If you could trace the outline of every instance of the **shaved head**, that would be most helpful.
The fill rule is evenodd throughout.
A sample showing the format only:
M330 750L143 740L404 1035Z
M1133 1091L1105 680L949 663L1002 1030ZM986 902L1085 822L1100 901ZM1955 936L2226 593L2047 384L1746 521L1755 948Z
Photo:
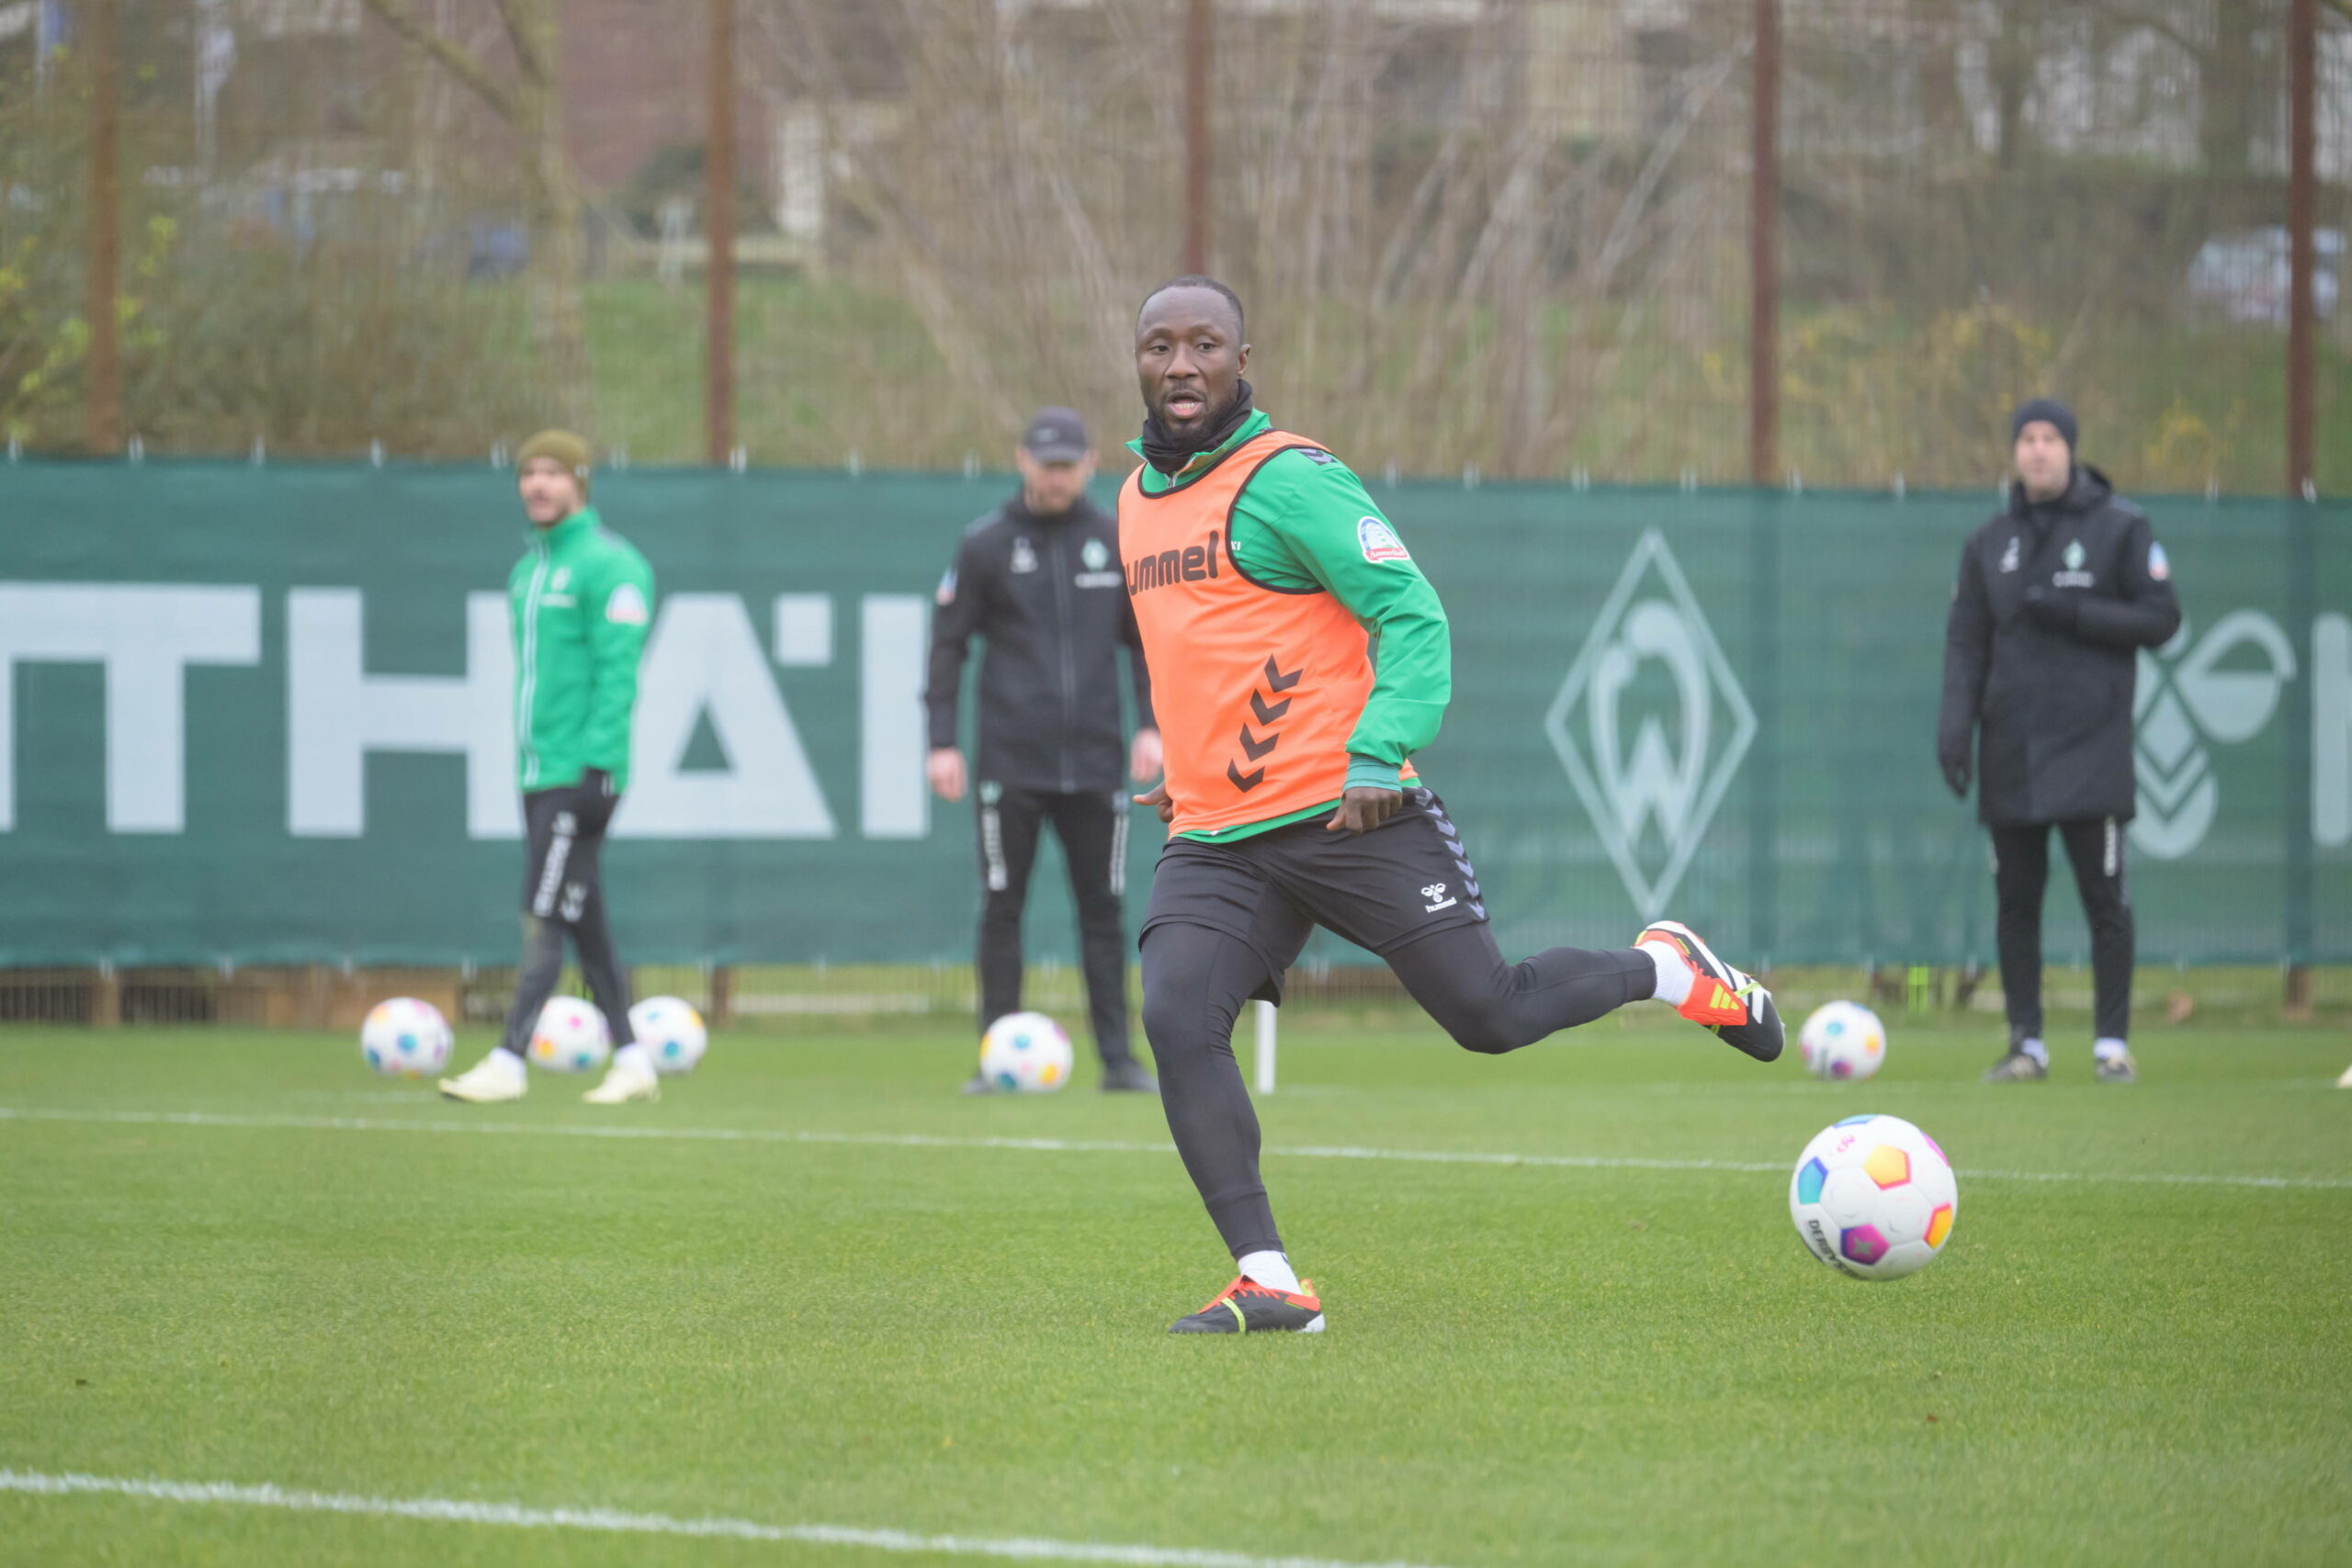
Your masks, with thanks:
M1246 339L1246 320L1243 306L1237 294L1221 281L1203 275L1185 275L1169 280L1155 288L1146 298L1138 309L1138 326L1155 300L1166 294L1182 289L1205 289L1222 298L1231 315L1230 327L1234 341L1238 342Z
M1137 315L1136 348L1139 383L1147 411L1166 435L1181 443L1216 429L1220 420L1248 394L1242 378L1249 358L1241 304L1231 289L1212 278L1188 274L1160 286L1145 299Z

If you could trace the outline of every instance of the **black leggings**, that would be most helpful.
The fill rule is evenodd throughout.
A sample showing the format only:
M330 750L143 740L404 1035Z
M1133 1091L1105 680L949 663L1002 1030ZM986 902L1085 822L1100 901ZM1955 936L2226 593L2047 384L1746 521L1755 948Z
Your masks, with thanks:
M1283 1247L1259 1168L1261 1132L1231 1043L1241 1005L1277 979L1257 950L1232 936L1195 923L1167 923L1151 928L1141 945L1145 1030L1157 1062L1162 1102L1177 1148L1225 1242L1235 1256ZM1382 954L1413 998L1464 1048L1484 1054L1506 1053L1654 995L1657 972L1650 957L1637 951L1549 950L1515 965L1504 962L1487 924L1476 922L1434 931Z

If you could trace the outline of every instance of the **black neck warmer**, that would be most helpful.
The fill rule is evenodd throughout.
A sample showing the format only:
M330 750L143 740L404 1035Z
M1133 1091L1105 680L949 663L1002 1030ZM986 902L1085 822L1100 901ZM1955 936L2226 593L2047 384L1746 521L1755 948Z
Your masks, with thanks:
M1173 478L1193 457L1222 446L1255 413L1252 389L1246 379L1238 380L1235 399L1220 418L1194 436L1181 439L1169 435L1154 414L1147 413L1140 442L1146 459L1161 473Z

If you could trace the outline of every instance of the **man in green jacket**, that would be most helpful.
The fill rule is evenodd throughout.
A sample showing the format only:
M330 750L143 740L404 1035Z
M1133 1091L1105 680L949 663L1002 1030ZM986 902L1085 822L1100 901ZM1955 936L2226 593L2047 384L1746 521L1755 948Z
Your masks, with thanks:
M524 890L523 957L502 1043L470 1071L438 1085L447 1098L480 1103L520 1100L528 1088L524 1051L559 976L568 931L594 1000L607 1021L616 1049L605 1080L583 1098L594 1104L658 1100L658 1076L650 1054L632 1038L628 978L610 938L598 873L600 844L627 783L639 660L651 619L653 580L648 562L631 545L605 528L588 502L589 450L583 439L563 431L547 431L527 440L518 452L518 490L532 532L530 547L510 574L509 592L516 671L514 720L528 853Z

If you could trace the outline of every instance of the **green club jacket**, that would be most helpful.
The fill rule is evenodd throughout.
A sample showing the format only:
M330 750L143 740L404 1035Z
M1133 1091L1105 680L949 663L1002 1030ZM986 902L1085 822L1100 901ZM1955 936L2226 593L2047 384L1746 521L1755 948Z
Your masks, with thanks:
M1451 696L1451 648L1447 617L1432 586L1410 558L1371 562L1364 552L1359 525L1369 519L1387 523L1354 472L1326 451L1291 450L1269 458L1235 505L1229 525L1232 557L1252 580L1289 592L1330 593L1374 637L1374 683L1347 746L1351 758L1345 786L1397 788L1402 764L1435 739ZM1273 425L1268 415L1258 411L1220 447L1195 456L1174 476L1145 464L1138 481L1146 495L1158 495ZM1331 811L1334 802L1263 821L1185 836L1206 841L1230 841ZM1128 447L1141 457L1140 441Z
M639 660L651 621L654 583L650 565L629 543L605 528L594 508L584 508L549 529L535 530L530 548L512 570L508 585L516 674L514 717L520 788L526 793L576 784L586 768L599 768L610 774L616 792L627 786Z

